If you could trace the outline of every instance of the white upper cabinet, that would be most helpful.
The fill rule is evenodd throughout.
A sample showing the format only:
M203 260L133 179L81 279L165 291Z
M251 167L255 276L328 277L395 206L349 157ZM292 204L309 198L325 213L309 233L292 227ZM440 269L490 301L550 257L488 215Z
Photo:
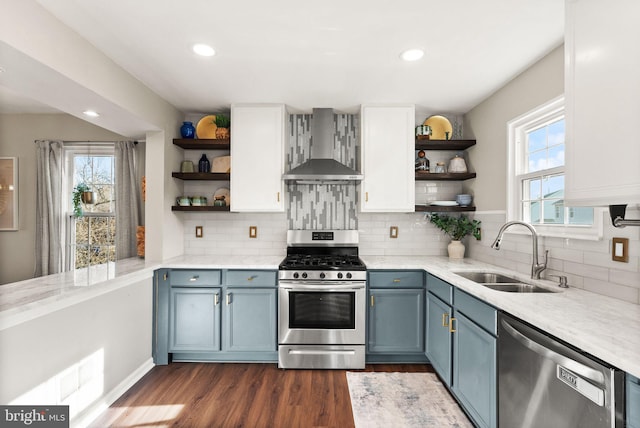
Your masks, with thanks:
M359 209L363 212L415 212L415 172L414 168L415 146L414 128L415 122L415 107L411 105L362 105L361 110L361 140L362 172L364 176L361 187L360 196L361 201Z
M284 105L264 104L236 104L231 107L231 186L230 190L231 204L231 211L242 212L284 212L284 184L282 177L284 170L284 152L286 132L286 109Z
M637 22L640 15L640 0L619 0L607 2L600 0L566 0L565 57L566 135L566 204L570 206L603 206L615 204L640 203L640 134L637 129L640 116L640 27Z

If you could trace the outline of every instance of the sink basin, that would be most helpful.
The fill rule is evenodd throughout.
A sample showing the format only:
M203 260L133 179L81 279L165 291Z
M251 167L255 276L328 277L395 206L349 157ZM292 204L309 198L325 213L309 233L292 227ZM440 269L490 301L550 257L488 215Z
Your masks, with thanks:
M491 289L504 292L519 293L552 293L553 291L548 289L524 282L512 277L507 276L499 273L487 272L479 272L469 271L467 272L456 272L456 274Z
M456 272L456 274L472 281L479 283L517 283L522 282L514 278L503 275L498 273L486 272Z

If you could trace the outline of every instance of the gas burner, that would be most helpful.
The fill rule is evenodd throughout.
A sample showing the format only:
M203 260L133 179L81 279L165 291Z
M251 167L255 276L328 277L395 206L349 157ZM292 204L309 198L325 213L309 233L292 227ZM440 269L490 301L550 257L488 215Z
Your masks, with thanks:
M290 270L295 269L318 270L334 270L338 269L361 270L367 269L364 264L357 255L324 255L302 254L289 254L280 265L280 269Z

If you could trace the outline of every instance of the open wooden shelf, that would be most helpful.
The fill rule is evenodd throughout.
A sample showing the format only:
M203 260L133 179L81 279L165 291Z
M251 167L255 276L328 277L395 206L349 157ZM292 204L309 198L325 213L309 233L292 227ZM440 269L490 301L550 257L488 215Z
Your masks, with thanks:
M415 180L420 181L420 180L431 181L461 181L469 179L476 178L476 173L428 173L416 172L415 176Z
M184 149L190 149L213 150L230 150L230 139L173 139L173 144L174 144Z
M174 211L198 212L207 212L218 211L222 212L227 211L231 211L229 206L220 207L216 206L179 206L175 205L170 208Z
M420 139L416 138L415 145L415 150L464 150L476 144L476 140L432 140Z
M172 172L172 177L177 178L183 180L198 180L221 181L230 181L230 173L202 173L198 172L188 173L176 172Z
M415 205L415 212L471 212L476 210L476 206L435 206L431 205L427 206L423 205Z

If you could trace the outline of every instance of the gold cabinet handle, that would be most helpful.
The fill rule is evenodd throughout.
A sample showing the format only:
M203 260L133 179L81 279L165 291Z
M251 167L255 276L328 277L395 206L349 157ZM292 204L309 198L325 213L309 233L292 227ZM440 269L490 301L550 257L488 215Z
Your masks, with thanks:
M375 304L375 299L374 295L371 295L370 298L370 304L372 308Z
M453 326L454 321L456 321L455 317L450 319L449 328L449 332L451 333L455 333L457 331Z
M449 314L447 313L443 313L442 316L442 326L445 327L449 327Z
M280 192L277 192L277 202L280 202Z
M231 293L227 293L226 296L226 304L229 305L230 305L231 301Z
M165 272L163 275L163 281L166 281L168 277L168 274Z
M393 283L398 283L402 281L399 279L393 279Z
M368 202L368 192L365 192L365 202Z
M248 276L247 281L253 281L257 276L258 275L253 275L249 277Z
M189 279L190 282L194 282L198 280L199 279L199 275L195 275Z
M220 294L216 293L214 299L214 304L216 307L219 303L219 295Z

